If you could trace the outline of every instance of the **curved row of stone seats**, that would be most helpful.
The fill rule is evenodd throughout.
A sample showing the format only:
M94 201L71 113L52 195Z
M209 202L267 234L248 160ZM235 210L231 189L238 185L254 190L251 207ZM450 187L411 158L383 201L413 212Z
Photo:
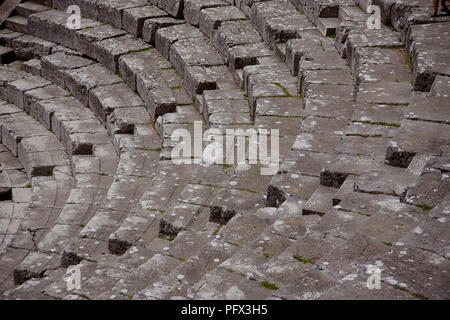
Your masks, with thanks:
M4 104L1 109L5 109L6 114L2 112L1 124L2 128L2 140L10 151L23 163L24 167L32 181L32 191L27 214L21 221L17 232L10 242L11 251L18 249L25 249L22 258L28 257L27 253L33 251L57 219L74 183L68 157L61 142L47 129L20 109L11 104ZM21 272L14 265L14 283L19 283L31 275L41 275L28 270ZM19 265L23 264L18 258L15 262ZM13 270L6 270L10 276Z
M83 19L81 29L77 32L68 32L73 30L66 28L64 22L67 18L67 14L55 10L30 16L30 25L33 25L35 32L39 32L39 36L50 39L54 33L49 33L41 32L44 27L43 23L49 23L48 29L54 30L58 30L60 39L51 39L57 42L78 50L94 58L108 66L112 71L118 71L118 60L121 55L150 48L145 43L137 39L134 39L124 31L112 27L108 25L104 25L97 28L90 28L83 32L86 27L98 26L94 20ZM193 65L208 65L221 64L220 60L216 59L215 62L207 61L194 62L194 61L183 63L174 64L177 70L184 74L184 64ZM208 43L199 43L199 55L203 52L206 56L208 52ZM169 58L168 53L168 49L172 43L163 42L161 46L166 48L161 49L166 58ZM96 41L95 44L90 43L86 44L87 41L91 42ZM50 23L52 19L56 20ZM186 56L181 58L187 59ZM160 46L157 46L158 51Z
M100 264L96 267L97 271L88 282L97 283L103 283L102 287L94 288L90 286L84 288L77 293L91 297L98 297L103 291L112 290L115 283L108 277L115 273L117 277L124 278L124 274L118 271L126 269L133 272L134 277L137 277L146 283L141 277L146 274L144 270L153 264L155 260L161 261L161 253L152 258L155 253L161 252L165 257L163 261L169 260L173 262L183 261L183 255L178 252L178 259L166 255L171 246L181 246L181 252L186 254L204 242L199 241L218 228L219 224L213 223L207 224L208 232L201 231L210 218L210 214L207 200L222 187L212 184L220 174L226 176L221 167L217 165L214 171L209 168L198 167L190 169L168 163L164 165L168 171L172 169L181 172L174 172L170 175L165 171L160 170L160 177L156 176L152 184L161 188L152 188L142 198L140 202L141 207L134 215L127 218L118 230L110 235L109 248L112 253L120 254L129 249L119 260L112 264L109 257L108 264ZM67 292L55 292L54 288L49 287L47 291L50 296L62 297L67 296ZM123 280L119 279L115 280L129 285L137 285L132 279ZM174 179L175 188L162 184L168 179ZM132 259L132 266L124 266L125 258ZM117 293L117 297L127 297L126 292ZM164 212L163 208L167 208L167 201L173 204ZM190 179L191 184L187 184L186 171ZM169 270L159 265L157 270ZM193 233L198 235L192 240ZM227 179L221 179L224 183ZM60 285L55 286L60 289ZM170 241L176 236L175 240Z
M124 202L122 194L125 186L132 192L134 188L129 188L131 184L136 186L136 180L139 180L141 194L148 183L148 181L153 173L151 170L158 160L158 150L160 146L159 139L156 139L154 134L149 127L150 131L146 130L133 123L133 128L147 135L142 136L141 140L134 143L135 150L130 146L134 145L129 141L130 145L127 146L127 138L125 135L116 133L116 146L125 156L121 156L121 160L117 173L115 174L116 178L108 192L107 198L101 207L110 210L117 210L121 209L127 211L127 206L123 207L123 203L128 204L135 200L126 199ZM65 248L64 243L61 239L65 232L70 232L82 228L83 223L73 225L73 223L67 231L67 227L62 220L61 225L58 225L55 231L55 235L56 239L49 239L51 243L45 243L43 250L52 250L61 254ZM62 58L70 59L70 57L52 56L44 57L42 73L48 65L56 65L63 60ZM79 188L72 198L71 204L75 205L89 193L88 189ZM102 217L101 212L97 212L90 223L102 222ZM59 71L54 68L55 72L51 73L55 79L63 74L63 71ZM135 164L132 158L140 156L139 162ZM90 221L86 214L83 221ZM86 177L87 181L94 182L90 177ZM117 221L109 227L117 226ZM91 204L97 207L100 203L96 203ZM146 168L146 174L142 171ZM135 168L138 163L140 167ZM154 135L153 140L151 135L149 133ZM89 162L84 164L89 166ZM86 227L90 227L89 222ZM65 79L58 78L60 81ZM148 154L153 154L156 156L152 156ZM137 195L137 200L140 198ZM130 152L124 152L130 150Z
M222 227L213 240L204 246L193 255L161 279L152 280L147 287L136 295L136 299L165 299L177 296L198 299L224 298L231 299L243 298L263 299L271 295L271 291L259 286L264 277L254 266L250 266L250 261L259 264L268 262L271 258L275 257L305 231L301 224L308 224L307 220L311 219L300 217L297 211L293 210L289 213L283 214L275 209L266 209L255 209L235 215L228 224ZM228 288L222 291L222 286L235 285L242 281L244 287L234 288L228 292Z
M23 165L29 177L42 176L51 176L55 167L62 166L66 163L67 157L63 147L55 136L43 126L38 123L21 110L26 110L24 96L26 92L32 91L31 95L37 91L42 91L51 83L39 77L23 73L18 76L24 78L13 81L7 82L7 99L13 103L2 107L8 112L3 116L2 123L2 139L3 143L11 152L15 156L17 156ZM8 73L13 72L18 73L18 70L10 70L6 67L2 67L7 79Z
M124 84L122 79L105 68L88 59L60 52L42 58L37 68L34 68L34 72L40 74L41 76L54 82L65 89L83 104L90 107L101 122L112 136L116 134L130 134L134 132L136 126L149 124L150 120L142 100ZM118 98L113 101L108 101L108 98L111 94Z
M58 42L80 51L108 66L113 71L123 73L125 81L134 89L138 91L144 101L153 120L162 114L169 112L176 112L176 105L184 105L192 103L180 83L179 76L175 73L170 64L141 40L134 39L126 32L108 25L102 25L90 28L85 26L101 24L92 20L82 19L87 22L78 30L64 29L65 25L60 21L67 15L63 12L53 10L41 14L29 16L31 23L39 24L41 28L58 28L59 34L65 35L63 39L53 39ZM53 20L46 15L58 17L60 24L49 22ZM123 42L125 36L132 44ZM143 61L147 67L143 68L139 65ZM39 32L40 36L46 37L45 33ZM151 67L158 65L158 69Z
M365 59L357 58L362 60L359 73L355 75L357 83L356 85L366 82L373 82L380 87L378 90L382 89L382 80L389 79L394 82L405 82L404 90L398 90L395 92L402 92L400 97L381 95L381 99L368 96L367 93L355 90L357 97L357 102L363 102L392 103L396 104L395 109L389 108L385 105L358 105L352 117L352 121L361 121L365 123L375 125L376 119L380 120L378 124L388 124L388 120L394 120L391 127L400 126L404 127L405 123L401 122L404 114L407 115L408 107L402 105L408 104L411 88L408 83L410 77L406 68L404 57L393 50L384 50L384 54L388 53L393 57L397 54L395 69L400 72L394 73L383 72L384 76L375 77L376 73L371 69L386 70L390 70L392 67L389 60L369 59L369 55L366 51ZM411 192L419 192L416 183L420 182L421 178L419 178L430 156L418 153L414 160L405 164L409 167L406 171L383 165L381 169L377 169L372 172L369 172L371 164L369 158L368 164L365 171L369 173L363 175L350 183L356 191L372 194L376 194L380 193L388 195L398 195L409 190L415 190ZM339 179L339 175L343 172L339 170L335 176L330 175L330 168L327 168L321 175L321 180L333 177L332 180L345 181L342 185L341 189L345 187L347 180L352 176L348 176L346 180ZM397 130L390 130L382 132L378 130L383 136L390 137L397 132L403 135L403 131L413 132L404 128ZM435 145L445 145L449 143L445 141L426 141L424 147L429 148ZM433 102L430 100L423 100L427 98L415 97L411 100L411 104L417 104L416 99L422 102L422 108L426 103L426 101ZM438 193L445 192L446 183L444 178L444 183L441 183L439 187L434 190ZM442 201L443 197L439 195L429 201L435 204L433 201ZM448 118L443 109L439 115L441 118ZM341 195L334 197L333 201L342 201ZM375 54L382 56L383 50L380 48ZM354 167L354 163L359 163L353 160L350 166ZM417 206L420 202L409 202ZM360 291L362 286L360 282L358 290ZM374 77L368 76L371 71ZM419 108L417 106L413 109L417 111ZM419 112L424 117L424 111ZM371 130L372 136L376 131ZM417 117L413 111L413 118ZM422 126L418 122L417 127ZM359 93L363 96L361 100ZM366 126L365 130L371 127ZM409 161L414 157L410 156ZM383 150L380 145L381 153ZM391 177L397 177L393 180ZM428 175L428 179L432 178ZM415 296L420 297L420 294Z
M127 291L126 291L124 292L129 292ZM106 296L105 295L105 297L106 297Z
M81 195L90 193L97 198L101 199L111 183L112 176L115 172L115 151L110 139L102 125L96 119L93 113L72 97L69 96L68 92L52 84L47 86L23 92L23 104L26 112L38 119L48 130L52 130L59 139L61 139L72 159L72 167L77 182L58 218L55 225L38 245L38 249L42 252L50 252L54 253L56 245L68 240L67 235L75 230L80 229L83 221L88 221L95 211L91 209L96 208L96 202L90 202L83 198L84 203L77 202ZM7 87L26 89L24 85L18 86L14 80ZM25 77L22 73L23 82L31 77L36 81L38 77L29 75ZM15 94L16 101L21 101L16 91L10 91ZM28 280L24 275L18 283ZM78 219L82 219L81 223L74 223ZM40 258L45 258L45 254L41 254ZM21 266L24 272L26 266ZM79 215L73 218L74 213ZM105 176L109 175L110 179Z
M389 141L386 156L387 163L394 166L408 167L415 154L423 154L437 155L442 154L441 146L448 145L447 134L448 127L440 123L445 123L449 116L446 110L438 107L444 101L440 98L415 96L410 98L411 87L410 82L411 76L405 62L405 55L402 51L395 48L403 43L394 40L399 37L386 29L371 31L357 26L361 21L352 17L346 17L341 27L347 35L341 39L345 41L347 60L351 63L357 87L355 92L358 96L357 101L367 103L379 103L391 105L396 105L396 112L383 113L377 112L380 122L386 123L388 114L390 119L397 119L392 125L396 124L402 127L394 139ZM419 132L434 132L434 134L426 135L427 140L421 139L423 143L414 143L415 139L419 136ZM354 25L349 29L345 30L346 22ZM428 120L432 123L425 123L420 120ZM411 106L399 108L400 106L409 104ZM428 110L435 110L432 116ZM371 38L370 42L366 42L369 36ZM439 59L431 59L435 61L442 61ZM404 113L406 119L402 121ZM419 120L414 122L408 120ZM387 79L389 83L385 84Z
M212 67L205 71L203 68L197 68L193 67L187 69L188 73L185 77L186 83L188 90L191 94L200 92L205 89L213 89L218 84L215 78L224 76L216 72L224 69L218 69L212 74ZM168 49L175 40L186 37L186 36L201 37L201 34L197 33L194 28L191 28L187 25L174 25L176 26L164 28L158 33L162 35L157 39L163 39L159 41L160 45L157 44L157 50L159 47L163 55L168 55ZM180 60L176 58L181 57L178 52L185 49L183 44L181 42L177 42L174 46L178 43L180 44L180 48L177 47L177 52L172 55L171 59L182 73L184 69L184 65L176 62ZM225 47L235 46L232 50L236 52L244 50L243 46L236 46L239 42L233 43L232 39L224 42ZM223 35L232 34L231 30L235 22L230 20L228 28L224 28ZM272 91L276 91L283 96L286 95L282 88L276 88L275 85L271 85ZM212 24L213 29L221 25L217 22ZM250 42L246 39L237 40L242 42L242 44ZM205 50L205 46L201 44L200 49L203 51L211 51L209 50ZM153 19L148 19L144 25L144 34L145 32L145 26L149 21L153 21ZM208 79L212 76L212 83ZM257 42L261 41L258 35ZM205 40L197 40L203 43ZM126 61L126 55L122 59ZM200 78L200 84L196 79ZM228 84L224 84L221 86L229 86ZM185 59L180 59L184 62L185 62ZM132 85L133 87L133 80L131 80ZM190 64L188 60L186 64ZM195 64L198 62L190 62ZM183 34L187 34L184 37ZM224 40L228 40L225 37ZM174 50L170 52L176 52ZM237 23L241 21L236 21Z
M164 31L168 31L162 36L170 38L172 35L173 37L174 31L172 30L168 30L166 30L170 28L166 28L162 30ZM189 32L190 30L189 28L186 28L182 30L186 30L186 32ZM165 49L164 50L164 45L162 45L163 49L162 48L163 53ZM191 30L193 30L192 28Z
M387 24L392 26L401 33L402 37L405 42L408 52L411 66L414 73L414 89L418 91L429 91L437 75L441 75L449 77L448 68L448 50L446 50L449 44L448 36L449 30L449 17L444 15L436 17L430 17L433 10L432 3L425 0L416 1L396 2L384 0L377 0L372 3L380 7L382 21ZM368 5L367 1L354 1L365 11Z
M234 218L219 234L229 241L234 240L237 247L245 246L253 240L252 247L257 250L243 249L206 276L195 286L191 286L193 279L200 280L202 270L185 268L196 263L196 255L184 263L184 268L178 267L166 277L139 293L136 297L147 299L162 299L181 295L190 298L222 298L234 299L238 298L259 299L270 296L270 291L260 288L260 284L264 283L274 291L277 298L304 299L317 298L336 287L353 287L362 289L367 277L362 270L366 262L384 255L389 258L392 244L403 246L398 240L405 236L421 232L419 225L423 226L430 223L429 218L424 216L420 208L399 203L398 197L354 193L352 195L321 218L317 216L298 216L298 207L301 203L292 198L278 209L264 209L271 218L275 216L285 223L276 222L268 236L264 233L257 237L253 233L258 234L258 228L264 228L264 222L257 223L264 216L262 212L253 218L249 215ZM402 291L395 290L396 279L390 279L388 288L383 288L383 295L398 298L443 297L446 293L441 291L437 294L422 286L417 287L410 291L406 290ZM244 235L234 228L250 230L245 225L245 218L253 231ZM295 219L308 219L307 223L303 222L303 230L294 223ZM292 239L299 238L294 244L288 239L283 240L275 236L287 236ZM410 213L406 215L398 215L398 211ZM408 281L408 285L412 284L406 276L401 278ZM214 262L218 264L223 260L216 258ZM375 297L365 292L364 297ZM288 210L284 214L276 210ZM408 286L404 283L400 283L403 288ZM299 279L298 272L304 272ZM306 281L312 278L318 282ZM367 253L360 255L369 247ZM356 282L347 282L359 278ZM445 226L438 226L445 231ZM430 253L429 257L436 256Z
M224 170L218 165L213 175L210 170L203 169L198 172L199 168L181 168L170 163L160 163L161 168L151 183L151 185L162 187L149 189L139 202L139 208L134 210L135 214L129 214L127 218L118 229L111 234L108 245L111 253L124 255L120 257L103 257L96 267L97 271L88 282L104 284L100 287L95 288L87 286L77 293L91 297L96 297L104 291L112 289L116 281L120 280L113 281L110 276L125 278L123 270L143 275L142 271L154 261L153 255L161 256L158 252L164 253L167 249L162 250L167 246L176 245L186 247L185 231L176 230L175 227L179 227L185 230L192 226L192 228L203 229L209 217L209 212L203 203L207 203L206 199L212 195L217 187L213 187L212 184L201 185L196 179L201 178L203 182L206 177L205 173L210 174L210 182L217 177L217 172ZM68 292L55 292L55 287L51 286L45 290L51 296L62 297L66 296ZM163 185L167 178L174 181L174 187ZM192 191L201 189L203 196L199 195L193 196ZM187 241L187 246L199 245L196 241L192 242ZM162 208L167 208L167 203L173 203L166 213ZM212 231L218 228L212 224L208 228ZM189 184L185 172L192 180L193 184ZM169 223L160 223L161 217ZM165 259L178 260L167 256ZM197 231L187 231L189 235ZM179 233L175 240L170 241ZM172 219L178 219L178 224ZM81 266L84 271L84 261ZM201 220L200 224L194 220ZM168 226L170 222L174 227ZM196 228L191 224L197 224ZM59 289L61 285L55 285ZM90 275L89 271L85 272Z
M22 165L18 159L9 151L7 147L2 144L0 146L0 227L0 254L4 253L7 247L18 230L21 219L23 219L28 208L28 203L31 198L32 188L31 182L28 178ZM1 105L7 105L6 101L2 101Z
M124 250L122 249L116 249L117 245L114 241L111 241L109 247L111 252L118 253L117 250ZM102 215L98 215L92 219L93 222L90 224L95 224L95 219L98 218L97 220L101 221L102 220L98 217ZM155 146L153 146L153 148L156 152L158 148ZM89 223L86 227L86 228L89 227ZM118 177L117 182L119 179ZM124 177L119 177L122 178ZM123 192L123 187L122 190ZM116 191L118 191L117 189ZM110 226L112 226L111 224ZM121 253L123 252L119 252Z
M69 53L73 55L78 55L75 51L69 49L61 46L53 42L48 41L41 38L17 32L7 29L2 29L0 32L0 44L13 49L14 51L15 58L21 59L23 60L38 59L50 54L58 52L64 52Z
M262 65L261 68L258 69L262 70L264 69Z
M415 180L413 178L413 181L416 181L420 173L420 169L416 170L415 169L416 174L415 175ZM399 119L396 121L401 121L401 119L404 109L402 111L398 113L397 119ZM419 164L419 168L423 168L423 164L423 160L420 159L416 161L419 162L417 163L422 163L421 167ZM341 111L345 112L343 111L347 110L347 114L352 112L352 109L344 109ZM360 110L358 110L359 112L358 116L360 117L361 115L361 111L364 111L364 109ZM367 167L366 166L366 171L370 171L370 167ZM369 157L368 162L369 166L370 166L370 161L371 159ZM387 136L392 136L392 131L389 135L389 132ZM315 108L315 112L317 112L317 104ZM360 120L364 120L361 118L359 118L354 120ZM305 107L307 107L306 103L308 102L306 100L305 102ZM401 190L404 190L405 185L403 185L403 189ZM327 177L326 176L325 174L323 178ZM305 142L307 141L303 140L301 141ZM340 199L335 199L338 200L342 200ZM418 171L419 173L418 175L417 173ZM402 69L404 69L403 66ZM317 171L316 175L318 173ZM321 110L324 111L326 110ZM369 110L365 111L366 112ZM304 152L303 155L304 157ZM352 191L351 189L350 192Z
M72 198L67 218L60 221L61 225L70 224L69 229L62 227L55 231L56 241L52 238L53 247L51 252L60 256L59 263L64 267L74 264L78 264L83 260L81 264L91 262L101 265L104 259L111 264L115 256L104 258L108 251L107 235L119 225L121 216L131 216L133 211L133 202L137 202L140 193L144 191L155 172L155 168L159 157L157 148L160 144L157 138L146 135L133 136L127 135L116 135L116 145L120 153L120 159L114 179L109 189L106 198L92 199L92 192L86 189L78 189ZM92 201L96 203L92 203L94 214L90 215L91 219L86 219L89 213L85 214L82 220L70 218L70 211L75 207ZM63 277L60 273L50 274L49 279L40 283L38 287L34 286L33 290L43 291L50 284ZM26 288L19 287L7 297L21 296L28 293L29 284L25 284ZM67 233L73 231L72 228L76 229L71 239L63 241L62 236ZM133 262L124 258L122 268L130 268ZM119 249L112 243L108 245L111 251ZM125 190L130 197L123 197ZM46 242L46 250L49 250Z

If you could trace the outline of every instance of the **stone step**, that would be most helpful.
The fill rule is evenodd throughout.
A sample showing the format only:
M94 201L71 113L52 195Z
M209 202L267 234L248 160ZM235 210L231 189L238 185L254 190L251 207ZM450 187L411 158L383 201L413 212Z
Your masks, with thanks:
M172 203L176 202L176 198L183 188L185 184L184 180L186 179L181 172L174 172L169 177L168 172L162 169L171 169L170 164L165 168L161 167L160 170L149 184L150 191L144 192L139 200L135 218L131 217L125 220L116 231L110 235L109 240L110 247L110 252L114 254L123 254L122 250L114 250L113 244L121 244L121 248L128 248L134 244L142 244L143 238L149 243L153 240L151 237L153 233L153 238L160 236L162 238L166 237L172 239L176 236L181 229L173 218L178 213L178 217L183 216L189 224L190 205L185 208L181 206L179 211L171 210ZM168 185L163 181L169 179L173 180L172 184ZM176 214L168 218L164 217L165 213ZM172 171L179 168L174 167ZM161 223L162 220L166 222Z
M206 34L208 38L212 39L214 34L221 24L228 21L244 20L247 18L240 10L233 6L219 6L211 8L206 8L201 11L199 17L199 28L202 32Z
M336 31L340 21L338 18L318 18L317 23L317 27L320 33L325 37L335 36L336 35Z
M23 2L16 6L15 10L20 16L27 17L32 14L52 9L48 6L44 5L31 1L26 1L28 2Z
M419 153L424 153L433 155L437 155L441 154L442 147L448 144L447 138L448 136L448 126L443 124L421 121L403 120L400 128L396 136L388 144L386 152L386 163L390 165L404 168L408 166L415 155Z
M24 71L37 76L41 76L41 61L38 59L32 59L27 61L22 64L23 71Z
M366 12L368 8L371 4L371 1L367 0L357 0L356 3L361 9L362 10L365 12Z
M434 81L430 91L433 95L446 97L450 94L449 90L450 84L450 77L441 76L437 76Z
M133 7L126 9L124 9L122 15L122 28L135 36L135 37L142 38L143 32L143 27L145 22L152 19L157 18L167 17L168 15L163 11L154 6L151 5L147 6Z
M86 109L72 97L67 97L67 92L52 85L35 89L25 92L25 105L29 106L30 110L30 114L42 121L48 128L53 130L62 141L66 141L65 146L72 156L75 152L71 149L79 145L81 154L86 153L86 148L80 144L82 139L90 143L89 151L101 165L96 171L86 171L86 164L82 165L78 170L78 165L74 165L74 172L81 170L80 174L86 179L89 174L93 175L106 172L113 161L115 155L112 146L109 150L110 154L105 153L108 149L105 144L107 142L99 142L104 145L97 145L100 137L101 130L106 131L98 122L92 122L95 118L92 113L90 117L86 113ZM75 235L81 230L80 225L67 225L68 221L73 222L73 205L77 206L76 202L81 200L80 196L73 192L68 200L67 210L58 210L62 212L58 219L59 223L49 230L46 236L42 238L42 243L39 243L39 249L49 252L56 250L60 251L63 247L64 242L68 240L68 234ZM34 147L39 146L39 143L28 143L29 137L21 140L28 148L21 148L19 144L19 151L23 150L30 151L30 147ZM40 146L38 154L42 154L44 149L53 145L48 143L44 147ZM89 139L87 135L95 134L96 141ZM93 180L86 182L91 183L87 190L91 193ZM89 220L89 213L85 212L83 219ZM109 184L107 183L100 186L103 188L108 188ZM81 215L84 209L79 209L77 213ZM83 180L78 183L79 188L84 182ZM91 120L91 124L87 128L86 125ZM95 125L99 126L93 132ZM52 156L56 153L52 150ZM74 164L80 163L75 160ZM91 169L96 170L94 165ZM49 100L44 99L54 98Z
M50 0L32 0L32 2L36 3L41 5L50 7L52 3Z
M337 18L339 13L339 8L340 2L346 2L344 1L334 1L322 0L318 1L306 0L301 3L301 7L305 14L313 23L317 23L318 18ZM352 3L352 1L348 1L348 4Z
M37 37L25 35L23 36L17 37L12 40L11 46L14 50L18 58L21 59L27 60L36 58L40 58L47 55L51 54L56 48L56 44L52 42L41 39Z
M0 63L2 64L6 64L10 63L14 61L16 57L13 49L7 47L1 46L0 47Z
M323 186L319 186L315 192L311 196L305 204L303 208L303 215L311 215L316 214L320 216L324 215L327 211L333 207L333 198L336 192L336 189Z
M448 44L448 39L443 40L439 37L444 33L448 32L450 24L448 22L425 25L413 25L410 29L407 38L408 51L410 54L410 61L413 73L414 73L414 89L418 91L429 91L436 76L438 75L449 76L448 72L442 70L447 70L447 62L448 52L444 49Z
M5 26L10 30L26 34L28 33L28 22L27 18L22 16L16 15L17 16L12 16L6 19L5 22Z
M339 14L338 16L341 21L345 19L351 20L354 21L360 21L364 22L367 20L369 16L365 12L367 11L361 11L365 9L362 9L357 7L357 6L352 5L350 6L340 6L339 9Z

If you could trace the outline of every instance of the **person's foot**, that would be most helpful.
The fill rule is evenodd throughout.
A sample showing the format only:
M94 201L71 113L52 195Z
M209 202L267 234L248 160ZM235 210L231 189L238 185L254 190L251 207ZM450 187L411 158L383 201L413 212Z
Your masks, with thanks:
M448 14L449 12L450 14L450 9L449 11L448 7L444 6L446 7L443 7L441 11L444 13Z
M438 17L438 13L435 12L431 14L431 16L432 18L437 17Z

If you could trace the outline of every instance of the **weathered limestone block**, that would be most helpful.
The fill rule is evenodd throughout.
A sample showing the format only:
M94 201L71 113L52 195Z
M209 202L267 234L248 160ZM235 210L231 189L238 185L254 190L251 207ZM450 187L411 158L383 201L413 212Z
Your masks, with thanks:
M388 143L385 160L387 164L400 167L408 167L414 156L419 153L425 153L435 155L440 155L444 147L449 144L450 131L447 125L436 123L420 121L403 120L397 135Z
M107 116L117 108L122 108L143 106L143 101L139 96L129 89L127 85L123 83L119 83L106 86L97 87L89 91L89 104L93 111L105 125Z
M301 36L302 33L307 30L314 30L313 24L304 16L293 13L295 14L278 17L271 18L266 20L266 22L263 33L263 36L266 42L273 48L279 43L284 43L290 39L302 37Z
M145 71L153 69L168 69L173 66L165 59L155 50L140 51L142 52L133 53L121 56L119 60L119 71L122 77L127 84L134 90L136 90L136 83L138 74Z
M75 96L78 100L87 106L88 104L89 96L88 94L91 89L98 86L115 84L123 81L113 73L99 64L94 64L92 65L73 70L67 70L65 73L65 83L67 88L69 92Z
M362 47L376 47L382 49L399 47L403 47L403 43L400 39L400 35L398 33L390 31L389 29L380 29L368 30L364 29L358 30L355 29L348 35L346 43L346 58L351 66L354 62L353 62L356 49Z
M216 197L212 200L210 208L210 216L209 221L221 224L227 224L234 215L240 211L253 207L260 199L260 195L256 193L234 189L223 188L219 192Z
M364 82L380 82L384 81L391 82L410 82L412 78L410 71L407 65L403 64L387 64L382 63L378 64L363 64L358 67L358 74L355 75L355 82L359 89L359 85Z
M450 109L444 107L447 102L447 98L443 97L429 97L415 96L411 101L411 102L407 108L405 114L405 119L415 120L428 121L437 123L450 124Z
M396 49L387 48L367 47L360 47L355 50L353 54L353 58L351 62L352 73L356 75L360 72L360 69L364 68L364 64L371 65L378 64L401 65L405 66L405 56L400 50Z
M168 27L179 24L183 24L186 23L182 20L175 19L170 17L165 17L167 18L159 18L149 19L145 21L143 27L142 32L142 36L143 40L151 44L155 44L156 34L157 30L161 28Z
M37 101L54 98L68 96L68 92L64 90L60 87L55 85L49 85L49 86L38 88L24 92L24 111L28 113L35 118L37 118L37 109L35 108L35 104Z
M32 113L35 113L37 118L42 125L55 134L57 138L61 138L61 126L63 121L94 119L95 116L81 104L78 100L73 97L56 97L51 99L35 101L32 106Z
M209 66L207 67L225 65L221 57L210 43L208 39L204 38L195 38L193 39L185 39L177 41L171 48L170 53L170 60L173 65L180 75L184 75L187 68L193 66Z
M442 76L437 75L435 79L432 86L430 91L433 95L443 97L449 97L450 95L450 77Z
M123 12L122 24L122 28L132 34L136 37L142 37L142 31L144 23L147 19L165 17L169 16L163 11L154 6L144 6L142 7L138 7L126 9Z
M354 5L354 1L350 0L338 0L340 1L322 0L317 1L309 0L300 0L301 3L306 15L315 22L315 19L320 18L333 18L338 17L339 11L339 6L345 6Z
M214 66L210 67L198 66L193 66L186 69L185 78L185 82L188 93L192 95L199 94L206 90L216 90L221 83L229 82L232 78L226 66Z
M41 60L37 59L32 59L27 61L22 64L23 71L37 76L41 76Z
M49 255L44 253L35 252L31 252L14 270L13 276L15 285L20 285L27 281L31 279L41 279L45 276L46 270L51 269L56 269L58 265L56 258L50 255L50 259L48 259Z
M71 5L75 5L79 6L82 16L97 20L99 19L99 8L98 1L86 0L52 0L51 5L53 8L61 11L66 12L68 7Z
M106 22L118 28L123 28L123 22L122 20L123 12L125 9L147 5L148 4L146 0L130 0L126 1L118 0L102 0L95 3L98 7L98 20Z
M412 88L410 83L408 82L399 83L395 82L383 82L381 83L362 83L359 88L359 91L357 97L357 102L368 103L390 104L403 105L408 104L411 98L410 96Z
M268 48L264 43L260 42L247 45L238 45L231 48L227 50L226 58L228 63L230 67L233 71L240 70L249 65L257 64L258 58L267 57L274 57L275 53Z
M59 29L60 25L65 24L70 14L67 14L65 11L51 10L46 11L31 15L28 20L29 34L50 41L56 41L58 36L57 33Z
M35 136L40 136L51 135L51 133L33 119L24 113L19 113L15 114L8 114L7 117L2 119L2 124L1 128L2 132L2 142L11 152L14 156L18 156L18 146L20 142L23 138Z
M104 128L105 127L100 126L97 119L89 119L87 120L82 120L64 121L61 125L61 141L65 147L69 155L92 155L94 145L110 143L111 139Z
M83 29L77 31L74 38L73 48L86 55L90 57L95 58L95 48L94 43L98 41L106 40L107 39L121 36L126 34L126 31L116 28L115 28L108 24L104 24L96 27Z
M148 110L152 120L155 121L158 116L167 113L176 111L176 98L174 94L162 77L160 72L156 70L147 70L137 74L136 87L139 94L143 99Z
M12 41L15 38L23 36L23 34L19 32L12 31L8 29L2 29L4 30L0 30L0 45L6 46L7 47L11 47Z
M294 14L298 12L290 2L275 1L262 2L256 3L251 7L251 16L252 20L255 24L256 28L260 34L264 34L266 23L269 18L273 18L285 16ZM299 19L301 18L299 15Z
M60 141L54 136L40 136L36 137L23 138L18 146L18 157L27 172L29 177L42 176L47 176L52 175L53 169L57 166L64 166L68 160L67 156Z
M204 9L217 7L224 6L228 6L229 4L221 0L184 0L184 9L183 13L184 17L188 23L195 26L199 25L201 11Z
M203 33L198 29L188 24L181 24L179 25L174 25L169 27L161 28L156 32L155 47L161 55L167 59L169 59L170 55L170 49L173 44L177 41L184 39L188 39L199 38L204 37Z
M52 42L41 39L37 37L25 35L24 36L15 38L12 41L11 46L14 50L17 58L27 60L35 58L40 58L47 55L51 53L56 44Z
M226 21L245 20L246 18L244 14L240 10L233 6L218 6L220 7L208 8L201 11L200 16L199 22L200 30L206 34L211 39L216 29L218 29L222 23Z
M151 121L147 109L143 106L137 106L139 107L134 107L118 108L114 109L112 113L107 116L107 128L111 135L120 134L133 134L135 130L136 125L149 125Z
M17 80L12 82L8 83L7 87L8 93L8 99L14 104L23 110L24 108L24 94L26 91L47 86L52 83L40 77L31 76L24 79Z
M150 49L150 46L141 40L133 38L131 35L126 35L120 37L112 38L100 41L94 44L95 58L102 64L115 73L117 73L119 66L118 64L120 56L129 53Z
M93 64L94 62L91 60L87 59L77 56L68 55L64 53L56 53L51 55L46 56L41 59L41 63L42 69L41 73L43 77L57 84L62 87L65 87L64 76L65 70L69 70L76 69Z
M228 22L223 22L217 31L214 35L213 40L214 45L218 52L224 55L227 53L228 49L238 45L248 45L258 43L262 41L261 37L249 21L226 21Z
M175 18L181 18L183 15L184 0L150 0L150 3L156 5L168 13Z

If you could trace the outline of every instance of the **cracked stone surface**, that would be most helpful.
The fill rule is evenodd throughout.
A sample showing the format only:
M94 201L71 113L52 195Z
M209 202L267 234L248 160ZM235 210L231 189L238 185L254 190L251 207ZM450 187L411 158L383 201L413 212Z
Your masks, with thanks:
M430 18L431 2L423 0L374 0L381 11L381 29L366 28L368 1L358 0L72 0L55 0L36 7L36 14L24 2L0 32L0 60L13 51L16 59L0 67L0 299L106 299L110 300L191 299L319 299L449 299L450 143L448 17ZM68 267L78 267L82 275L81 288L68 291L65 279ZM66 7L77 4L83 13L80 25L72 29ZM369 290L367 281L375 269L381 272L381 289ZM181 132L203 141L187 151L191 141L175 137ZM209 143L224 144L213 151ZM256 148L259 161L253 162Z

